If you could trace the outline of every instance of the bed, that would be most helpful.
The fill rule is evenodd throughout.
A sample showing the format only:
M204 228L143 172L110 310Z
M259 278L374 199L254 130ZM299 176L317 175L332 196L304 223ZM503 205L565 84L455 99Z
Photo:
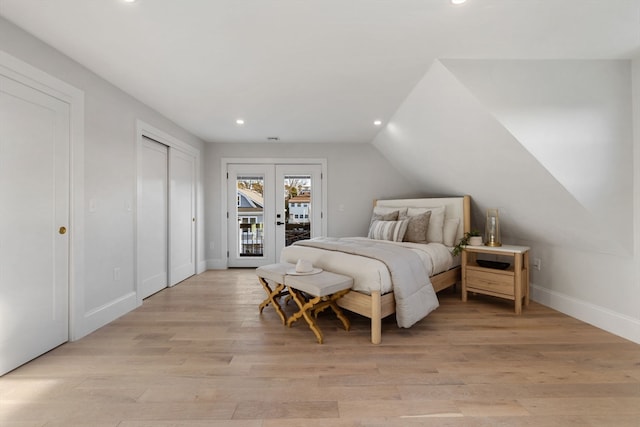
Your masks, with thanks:
M349 244L355 244L357 239L365 242L380 238L372 231L378 226L392 224L394 212L398 212L400 218L416 217L430 211L428 232L429 242L397 242L392 245L409 247L414 252L435 252L438 259L445 262L434 262L429 277L433 291L438 292L455 285L460 279L461 268L459 258L450 256L450 250L466 232L470 231L470 196L455 197L381 200L375 201L368 238L354 238L347 239ZM371 342L378 345L381 341L381 323L382 319L396 312L396 294L399 290L394 288L389 265L377 259L356 254L324 249L322 245L331 244L331 239L324 239L319 246L305 246L313 241L298 242L283 249L280 261L295 263L300 259L308 259L316 267L355 278L353 290L338 301L338 306L371 319ZM425 267L422 274L430 270ZM407 221L395 221L398 224Z

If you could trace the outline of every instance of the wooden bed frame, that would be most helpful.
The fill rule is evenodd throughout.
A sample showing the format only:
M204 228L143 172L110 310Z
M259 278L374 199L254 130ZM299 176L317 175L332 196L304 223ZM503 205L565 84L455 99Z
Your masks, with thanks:
M381 341L381 320L395 312L395 301L393 292L381 295L380 291L375 291L370 295L354 291L347 294L338 301L338 306L371 319L371 342L378 345ZM445 206L445 218L461 218L456 238L456 242L467 232L471 230L471 201L470 196L459 197L415 199L379 200L374 203L375 206L394 207L432 207ZM461 267L459 266L431 277L432 284L436 292L440 291L456 284L461 279Z

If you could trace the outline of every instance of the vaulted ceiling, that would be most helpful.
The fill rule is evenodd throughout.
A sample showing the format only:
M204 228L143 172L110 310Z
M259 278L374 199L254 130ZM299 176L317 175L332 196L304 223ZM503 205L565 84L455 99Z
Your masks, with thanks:
M0 0L0 14L132 95L208 142L260 142L274 136L285 142L371 142L380 130L372 121L381 119L383 127L437 59L626 59L639 54L640 0L468 0L466 4L454 6L447 0L181 0L138 0L131 4L118 0ZM245 125L235 124L240 117Z

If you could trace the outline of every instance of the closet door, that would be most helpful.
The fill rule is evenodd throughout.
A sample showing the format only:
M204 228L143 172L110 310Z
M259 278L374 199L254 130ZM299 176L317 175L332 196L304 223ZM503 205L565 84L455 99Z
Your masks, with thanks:
M0 356L0 376L67 341L69 321L69 232L69 215L70 117L68 104L31 87L0 75Z
M170 184L169 191L169 227L170 231L169 240L170 253L169 257L170 267L170 287L195 274L196 270L196 258L195 219L196 205L195 201L196 193L196 158L192 155L172 147L169 151L169 180Z
M143 137L140 153L138 189L138 269L139 297L143 299L167 287L168 283L168 147L151 139Z

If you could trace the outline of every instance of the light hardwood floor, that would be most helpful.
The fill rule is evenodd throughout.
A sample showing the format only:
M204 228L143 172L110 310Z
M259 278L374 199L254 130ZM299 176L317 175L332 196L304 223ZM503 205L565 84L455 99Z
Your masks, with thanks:
M371 345L367 319L349 313L353 329L346 333L331 313L321 314L318 322L325 335L325 344L319 345L305 323L299 321L291 328L285 327L270 306L259 316L258 305L265 295L252 270L209 271L148 298L143 306L81 340L64 345L0 378L0 425L4 427L25 426L96 426L100 427L185 426L551 426L640 426L640 346L534 303L515 316L511 302L473 295L466 304L448 290L440 295L441 307L410 329L398 329L392 316L383 322L383 344ZM291 302L285 309L290 315L294 310Z

